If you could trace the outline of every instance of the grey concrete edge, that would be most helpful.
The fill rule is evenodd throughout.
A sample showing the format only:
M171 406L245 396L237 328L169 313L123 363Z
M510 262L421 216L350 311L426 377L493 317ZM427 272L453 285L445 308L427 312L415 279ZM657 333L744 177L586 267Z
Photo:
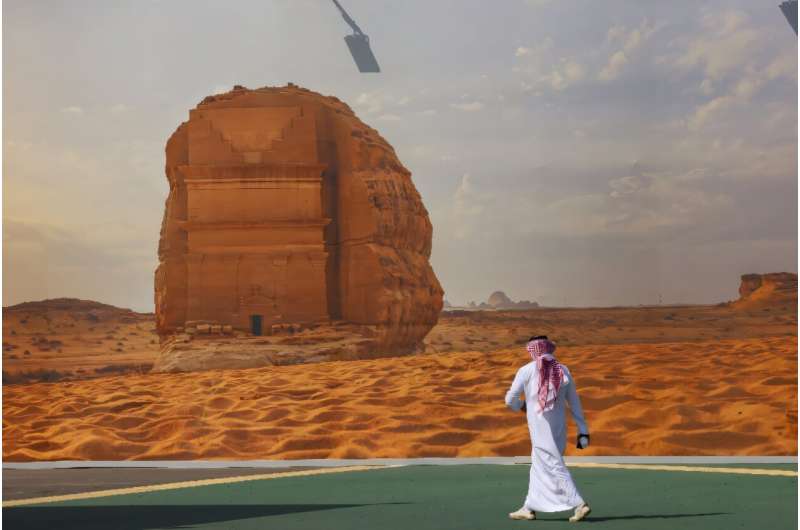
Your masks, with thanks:
M465 465L484 464L499 465L530 464L530 456L519 457L425 458L326 459L284 460L207 460L95 461L48 461L26 462L3 462L3 469L28 469L107 468L163 468L186 469L238 468L287 468L308 467L319 468L353 466L400 466L423 465ZM566 456L566 463L668 464L775 464L798 463L798 456Z

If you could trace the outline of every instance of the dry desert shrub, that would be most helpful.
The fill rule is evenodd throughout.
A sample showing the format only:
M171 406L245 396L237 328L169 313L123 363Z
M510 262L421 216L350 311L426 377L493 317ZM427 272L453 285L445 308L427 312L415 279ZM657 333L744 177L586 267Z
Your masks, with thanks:
M108 374L122 374L129 373L144 374L149 372L152 368L152 363L146 364L128 363L126 364L113 364L104 366L99 368L95 368L95 373L107 375Z
M34 370L28 370L11 373L2 370L2 385L20 384L24 384L36 382L56 382L69 375L67 372L61 372L56 370L46 369L38 369Z

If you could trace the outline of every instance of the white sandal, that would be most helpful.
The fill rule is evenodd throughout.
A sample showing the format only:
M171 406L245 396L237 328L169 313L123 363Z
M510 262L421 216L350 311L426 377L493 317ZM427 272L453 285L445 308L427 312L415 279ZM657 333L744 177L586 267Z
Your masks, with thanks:
M514 512L509 513L509 518L517 520L532 520L536 519L536 513L530 510L529 510L524 506L518 510Z
M573 516L569 518L569 522L576 522L580 521L586 517L591 511L591 509L586 503L582 503L582 504L575 508L575 511Z

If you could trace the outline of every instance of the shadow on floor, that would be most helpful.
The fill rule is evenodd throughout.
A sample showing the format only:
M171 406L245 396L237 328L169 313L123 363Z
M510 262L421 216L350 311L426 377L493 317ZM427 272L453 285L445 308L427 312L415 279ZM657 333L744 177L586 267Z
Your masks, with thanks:
M180 528L203 524L228 522L238 520L318 511L404 503L379 503L375 504L321 504L235 505L153 505L81 506L28 506L2 509L2 524L9 530L57 529L146 530L156 528Z
M641 514L600 517L596 517L590 513L581 523L585 523L630 520L646 520L669 519L689 518L700 517L724 515L730 515L730 513L724 512L715 512L711 513L681 514ZM569 512L565 512L564 518L556 518L552 516L544 518L539 513L536 522L563 522L573 513Z
M684 518L699 517L723 515L730 515L729 513L721 512L715 512L713 513L681 514L659 514L637 515L614 516L606 517L594 517L590 514L583 522L598 522L619 520L656 519L671 519Z

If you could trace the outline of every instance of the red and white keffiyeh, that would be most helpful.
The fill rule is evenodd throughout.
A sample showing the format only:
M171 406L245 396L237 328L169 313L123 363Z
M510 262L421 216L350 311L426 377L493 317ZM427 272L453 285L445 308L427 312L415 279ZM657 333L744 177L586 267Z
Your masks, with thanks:
M556 360L552 354L556 348L556 344L546 339L536 339L531 341L527 345L527 349L533 360L537 363L539 378L538 401L542 412L553 409L557 395L559 389L563 378L563 372L560 363Z

